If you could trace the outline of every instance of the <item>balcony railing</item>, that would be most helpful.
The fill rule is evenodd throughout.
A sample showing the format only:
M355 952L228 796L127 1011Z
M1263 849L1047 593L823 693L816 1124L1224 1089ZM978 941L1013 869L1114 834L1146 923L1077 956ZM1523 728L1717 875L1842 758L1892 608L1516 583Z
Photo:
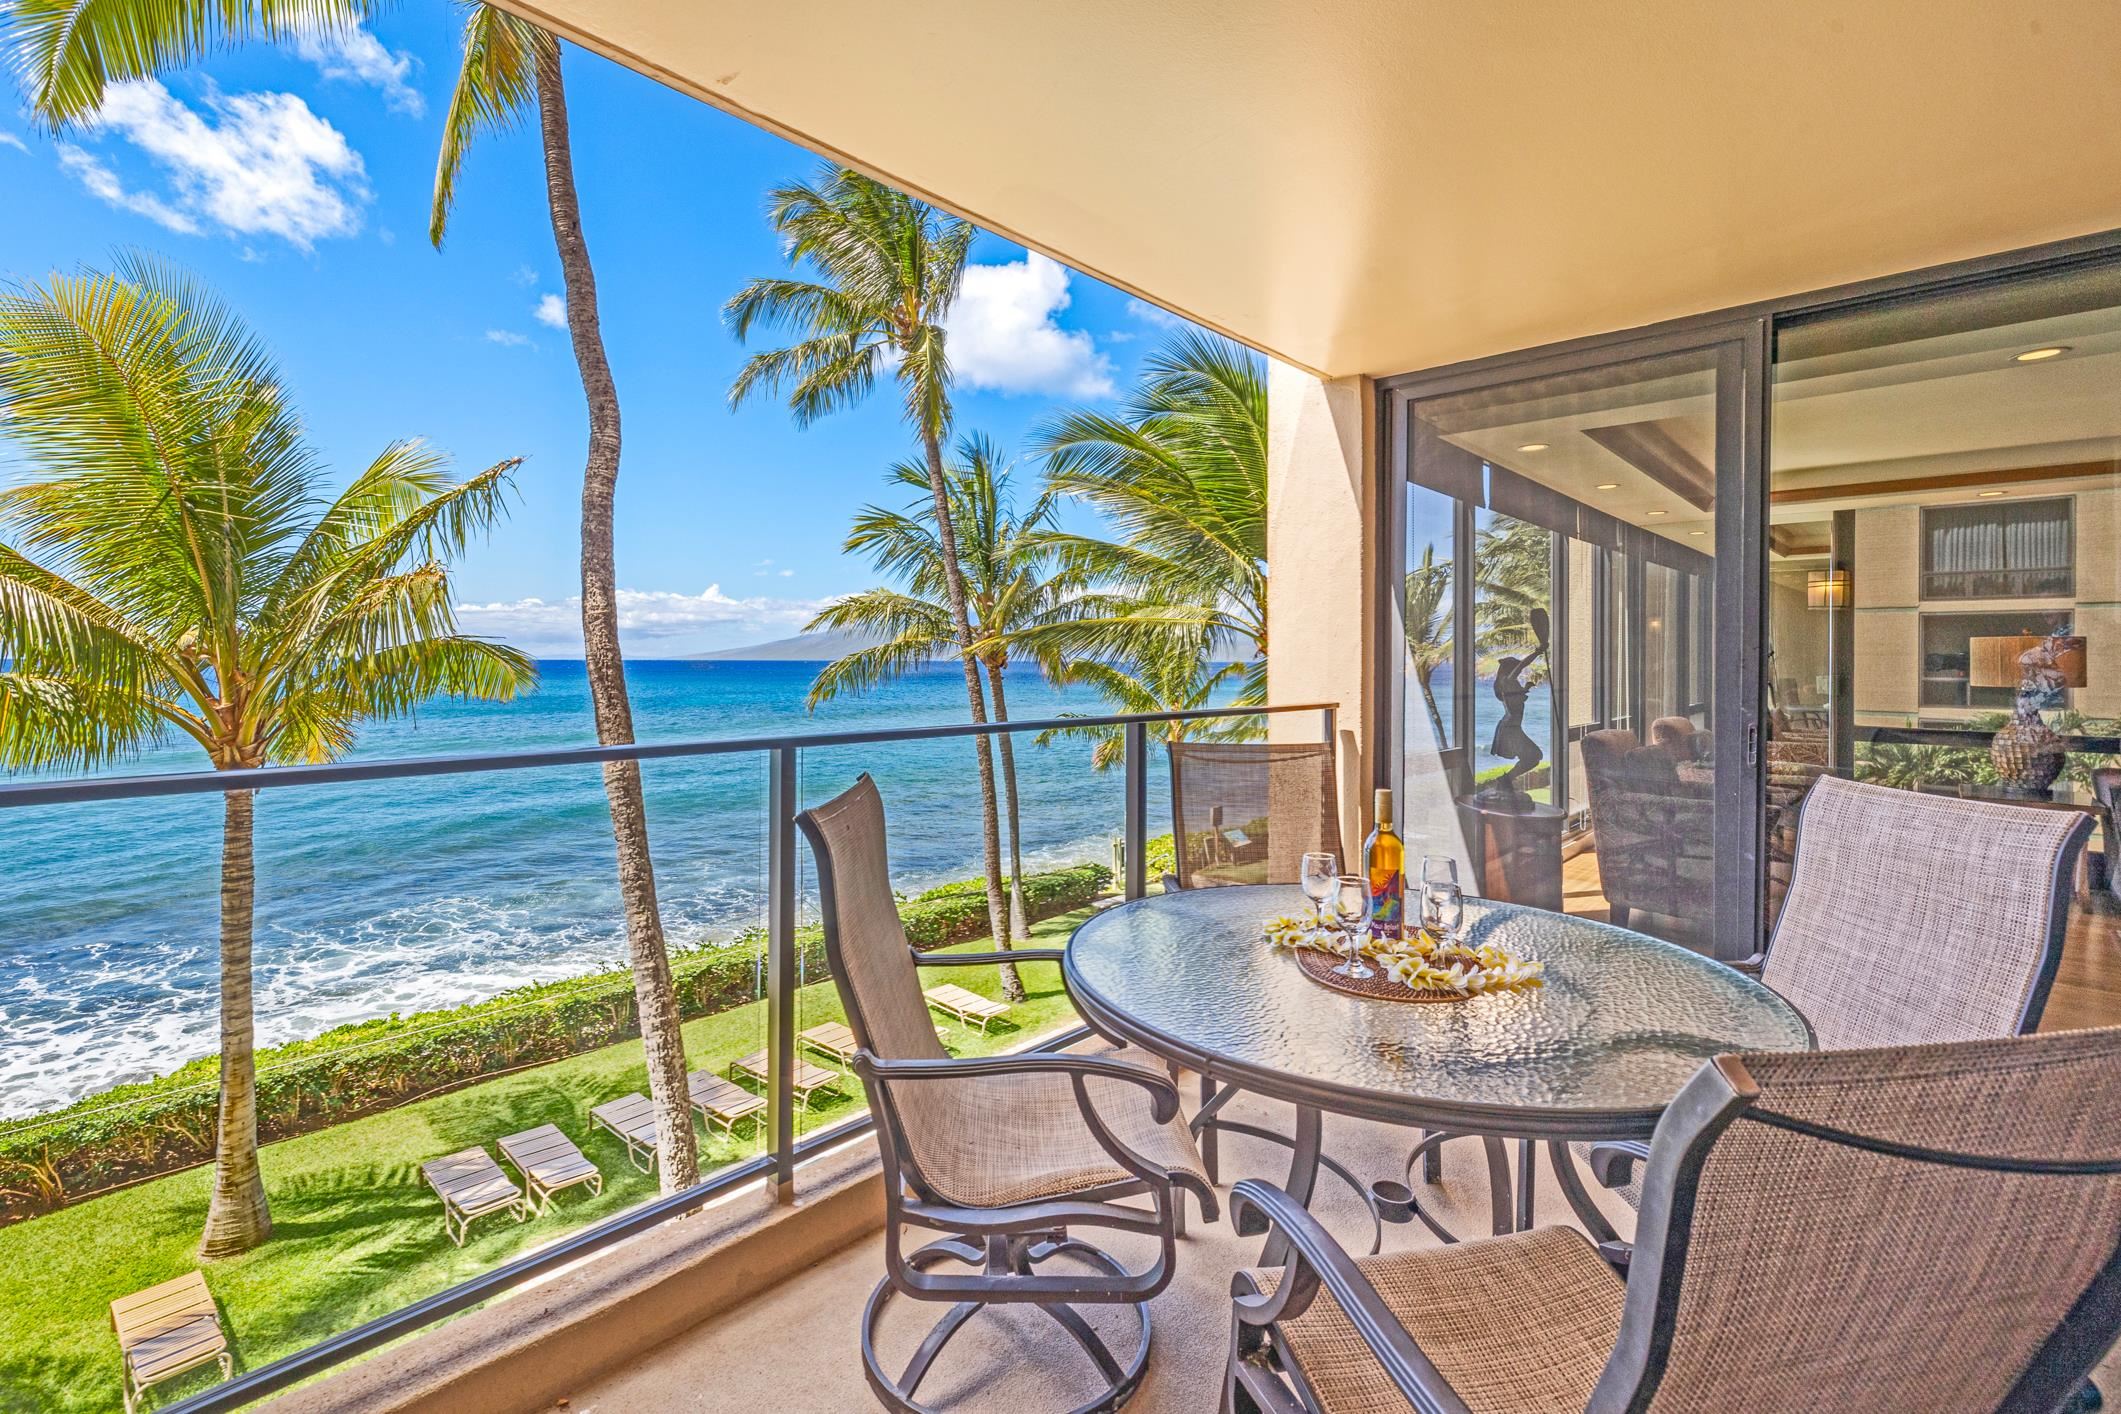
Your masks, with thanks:
M1334 740L1335 708L1306 704L851 731L348 762L302 767L0 783L0 810L219 794L236 790L280 791L446 777L710 757L749 757L764 766L766 843L765 1037L768 1066L766 1133L761 1153L718 1169L684 1191L658 1196L376 1319L343 1331L166 1407L175 1414L236 1409L696 1209L749 1184L761 1182L782 1202L794 1198L802 1159L869 1131L868 1113L815 1132L800 1133L794 1084L798 1054L798 859L799 763L802 753L1085 729L1117 729L1123 738L1120 887L1126 899L1141 897L1147 885L1152 729L1179 723L1297 713L1318 714L1325 740ZM1057 1048L1081 1040L1088 1030L1077 1026L1037 1040L1038 1048Z

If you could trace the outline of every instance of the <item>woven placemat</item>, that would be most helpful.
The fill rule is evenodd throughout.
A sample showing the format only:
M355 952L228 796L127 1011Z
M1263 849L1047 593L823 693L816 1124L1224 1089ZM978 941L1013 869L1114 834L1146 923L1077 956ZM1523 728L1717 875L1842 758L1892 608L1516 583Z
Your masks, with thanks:
M1449 1003L1469 1000L1471 994L1448 989L1412 989L1386 976L1374 961L1366 961L1375 975L1366 979L1356 979L1336 974L1333 970L1341 965L1342 959L1306 948L1294 952L1299 966L1309 979L1333 990L1364 998L1413 1003Z

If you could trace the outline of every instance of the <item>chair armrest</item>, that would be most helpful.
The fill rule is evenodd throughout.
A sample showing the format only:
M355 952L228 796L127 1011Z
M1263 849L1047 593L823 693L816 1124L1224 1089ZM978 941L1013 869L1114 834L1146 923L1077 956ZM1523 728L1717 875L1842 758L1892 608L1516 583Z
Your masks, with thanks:
M1726 961L1725 965L1745 975L1758 979L1761 975L1764 967L1765 952L1757 951L1748 957Z
M1588 1162L1594 1178L1604 1187L1611 1189L1620 1188L1633 1180L1635 1164L1648 1161L1649 1143L1636 1140L1598 1142L1591 1147Z
M923 953L916 949L912 951L916 966L954 966L993 965L999 963L1037 961L1060 962L1064 955L1064 949L1046 948L968 954L956 953Z
M1171 893L1182 891L1185 887L1178 875L1171 873L1163 873L1160 877L1160 882L1164 893Z
M1249 1211L1257 1213L1288 1242L1292 1254L1272 1295L1249 1294L1250 1279L1241 1273L1233 1282L1233 1303L1239 1324L1262 1326L1298 1316L1307 1310L1321 1283L1337 1303L1401 1394L1422 1414L1469 1414L1469 1407L1424 1354L1359 1267L1309 1212L1273 1184L1250 1179L1237 1182L1230 1195L1233 1223Z

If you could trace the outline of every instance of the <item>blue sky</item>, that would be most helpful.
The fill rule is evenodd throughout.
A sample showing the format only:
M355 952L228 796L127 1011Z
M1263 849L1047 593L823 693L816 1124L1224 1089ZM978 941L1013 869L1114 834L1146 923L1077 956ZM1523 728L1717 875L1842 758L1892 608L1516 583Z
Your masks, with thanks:
M434 0L414 0L347 41L234 51L156 85L114 91L96 128L54 141L16 112L0 118L0 187L9 197L0 233L0 276L17 283L108 261L121 248L156 251L194 270L248 318L277 353L314 440L337 477L348 476L392 439L419 436L451 453L462 473L520 454L519 506L494 541L471 552L457 572L465 625L552 654L576 654L577 507L586 427L578 381L556 306L560 286L532 129L483 140L468 160L446 249L436 253L425 234L440 119L454 75L461 12ZM881 495L884 469L911 450L891 390L800 432L777 404L729 411L725 392L745 353L720 322L720 305L745 279L783 268L762 214L766 190L815 169L813 155L598 57L570 48L566 60L578 182L625 426L616 541L629 653L666 656L787 636L819 601L874 583L869 569L839 551L850 515ZM984 431L1014 451L1056 407L1112 401L1174 319L997 238L982 237L952 334L960 429Z

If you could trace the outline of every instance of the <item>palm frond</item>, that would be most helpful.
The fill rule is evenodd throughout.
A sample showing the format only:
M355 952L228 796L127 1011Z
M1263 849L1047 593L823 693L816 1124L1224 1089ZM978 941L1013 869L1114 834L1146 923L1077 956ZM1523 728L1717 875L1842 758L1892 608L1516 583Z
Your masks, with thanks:
M437 249L443 244L455 198L457 180L473 140L481 134L503 132L516 126L537 101L537 74L540 63L558 62L558 40L530 21L483 2L468 6L463 39L463 58L445 115L430 211L430 241Z

